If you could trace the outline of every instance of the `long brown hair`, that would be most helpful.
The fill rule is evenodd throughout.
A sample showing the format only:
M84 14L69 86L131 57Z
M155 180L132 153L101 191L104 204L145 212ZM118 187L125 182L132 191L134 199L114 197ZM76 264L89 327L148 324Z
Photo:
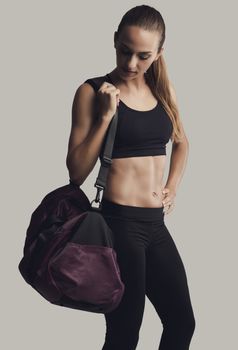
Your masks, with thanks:
M145 78L153 94L160 102L171 119L173 126L173 132L171 137L171 141L181 142L182 136L182 130L178 108L171 95L169 84L169 80L167 72L166 65L163 55L161 54L157 60L153 62L145 74ZM117 29L118 35L124 26L130 25L134 25L149 31L159 31L161 38L158 49L158 53L161 49L165 40L165 24L161 13L153 7L146 5L140 5L132 8L125 13L122 18Z

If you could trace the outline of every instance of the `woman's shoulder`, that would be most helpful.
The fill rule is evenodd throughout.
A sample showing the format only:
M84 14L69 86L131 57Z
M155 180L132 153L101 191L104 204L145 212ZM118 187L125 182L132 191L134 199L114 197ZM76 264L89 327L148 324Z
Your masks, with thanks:
M104 75L98 76L89 78L84 81L83 84L88 84L92 86L95 92L97 92L97 91L100 87L103 82L106 81L106 74Z
M105 80L106 82L106 75L100 75L102 76L97 76L89 78L88 78L80 84L76 90L74 98L75 101L83 100L83 101L89 98L93 100L95 96L100 87Z

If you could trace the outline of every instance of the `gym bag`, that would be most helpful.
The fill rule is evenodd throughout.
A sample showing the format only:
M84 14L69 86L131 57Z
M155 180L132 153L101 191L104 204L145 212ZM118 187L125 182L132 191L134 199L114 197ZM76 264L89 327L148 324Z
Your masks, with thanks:
M19 271L26 282L37 291L40 295L53 304L65 307L98 313L108 313L115 309L121 301L125 287L120 275L120 271L117 261L117 256L113 246L113 233L101 213L101 203L100 192L105 189L108 172L112 162L111 158L117 124L118 112L117 110L109 125L104 142L103 154L100 158L101 164L96 181L94 185L98 190L95 199L90 202L86 195L78 185L69 180L69 184L58 188L47 194L32 214L26 235L23 251L23 256L18 266ZM105 76L93 78L93 81L98 88L105 79ZM100 203L98 207L93 207L93 202Z

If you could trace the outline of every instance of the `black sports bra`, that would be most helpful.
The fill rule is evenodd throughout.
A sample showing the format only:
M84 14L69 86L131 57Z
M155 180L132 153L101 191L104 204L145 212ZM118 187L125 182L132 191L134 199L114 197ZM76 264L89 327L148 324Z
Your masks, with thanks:
M112 158L121 158L143 156L166 155L166 146L172 134L173 128L172 121L162 106L158 103L153 109L146 111L141 111L130 108L121 100L120 100L118 108L118 118L117 129L114 144L112 155ZM89 83L94 89L96 92L96 87L89 78L85 82ZM110 77L107 73L104 79L108 79L112 83ZM102 156L100 153L100 160Z

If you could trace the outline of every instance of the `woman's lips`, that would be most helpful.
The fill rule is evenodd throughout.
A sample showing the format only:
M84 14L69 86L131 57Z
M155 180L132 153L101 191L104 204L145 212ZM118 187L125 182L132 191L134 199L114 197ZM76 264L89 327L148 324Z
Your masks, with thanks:
M123 68L123 70L126 74L131 75L135 74L137 72L133 71L129 71Z

